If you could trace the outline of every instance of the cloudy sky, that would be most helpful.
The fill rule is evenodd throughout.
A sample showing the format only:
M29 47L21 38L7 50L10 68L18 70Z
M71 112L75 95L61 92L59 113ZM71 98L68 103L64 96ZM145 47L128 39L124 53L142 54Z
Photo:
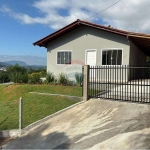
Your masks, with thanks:
M46 57L46 49L37 47L31 44L36 41L70 23L78 19L87 20L91 22L107 26L111 25L112 27L126 30L145 33L150 34L150 0L88 0L0 0L0 55L20 55L41 56ZM102 13L98 13L102 11ZM111 7L109 6L114 5Z

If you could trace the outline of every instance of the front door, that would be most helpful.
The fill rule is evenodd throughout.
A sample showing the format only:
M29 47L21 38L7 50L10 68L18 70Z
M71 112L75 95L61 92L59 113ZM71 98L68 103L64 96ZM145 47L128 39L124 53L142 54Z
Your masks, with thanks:
M88 52L87 50L86 58L87 56L86 60L86 64L92 66L96 66L96 50L89 50Z
M86 53L86 64L91 66L93 69L96 65L96 50L88 50ZM89 74L90 78L95 78L95 71L91 69L89 70L91 70Z

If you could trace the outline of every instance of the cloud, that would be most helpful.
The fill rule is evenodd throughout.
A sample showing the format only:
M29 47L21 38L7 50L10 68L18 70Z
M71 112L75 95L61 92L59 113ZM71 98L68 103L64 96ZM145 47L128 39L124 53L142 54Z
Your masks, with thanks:
M33 18L26 14L18 13L13 12L10 8L4 5L3 5L1 9L0 10L2 12L7 13L7 14L15 19L22 21L22 23L28 24L32 24L35 22L32 20L37 20L37 18Z
M3 12L25 24L41 24L49 26L51 28L56 30L76 20L77 19L82 19L84 20L88 18L88 21L90 21L98 23L102 23L106 25L111 25L112 27L126 30L139 32L150 33L150 27L149 29L150 23L149 19L150 20L149 16L150 12L149 5L150 7L150 0L122 0L112 7L99 14L95 16L90 18L89 17L101 11L110 6L114 3L118 1L116 0L106 0L108 1L100 0L60 0L36 0L32 5L32 7L36 8L41 13L43 17L32 17L32 14L27 14L19 13L15 12L8 7L7 6L3 6L0 10Z

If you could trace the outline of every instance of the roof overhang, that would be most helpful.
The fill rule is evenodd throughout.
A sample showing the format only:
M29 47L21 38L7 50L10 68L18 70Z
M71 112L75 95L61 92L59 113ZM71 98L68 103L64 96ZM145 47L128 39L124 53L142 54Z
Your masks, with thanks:
M145 54L150 56L150 35L142 34L136 33L138 34L128 34L128 39L134 43L139 49L145 53Z
M108 27L100 25L85 21L79 19L74 22L53 33L41 39L34 43L32 44L35 46L46 47L47 49L48 43L49 43L58 38L61 36L65 35L67 33L80 27L86 26L101 30L109 32L120 35L127 37L129 41L131 41L141 49L146 55L150 55L150 36L149 34L145 34L130 32L113 28L112 27Z
M57 31L45 37L34 43L33 42L34 47L36 45L42 47L40 46L47 47L48 43L61 36L62 36L67 33L73 30L82 26L86 26L102 30L110 32L121 35L126 36L127 36L127 34L128 32L121 30L120 30L113 28L99 25L95 24L85 21L79 20L78 18L78 20L72 23Z

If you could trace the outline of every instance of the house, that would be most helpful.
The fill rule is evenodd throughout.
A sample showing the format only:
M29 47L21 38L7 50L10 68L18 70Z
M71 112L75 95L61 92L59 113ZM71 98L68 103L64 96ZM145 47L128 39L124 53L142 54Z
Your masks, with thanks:
M74 78L75 72L82 72L82 67L84 64L94 66L109 66L132 65L142 65L146 64L146 56L150 55L150 35L146 34L136 33L125 31L113 28L109 26L108 27L92 23L78 19L74 22L55 32L41 39L33 44L38 46L47 48L47 72L53 72L54 74L58 74L62 72L66 73L71 79Z
M6 67L0 67L0 71L6 71Z

